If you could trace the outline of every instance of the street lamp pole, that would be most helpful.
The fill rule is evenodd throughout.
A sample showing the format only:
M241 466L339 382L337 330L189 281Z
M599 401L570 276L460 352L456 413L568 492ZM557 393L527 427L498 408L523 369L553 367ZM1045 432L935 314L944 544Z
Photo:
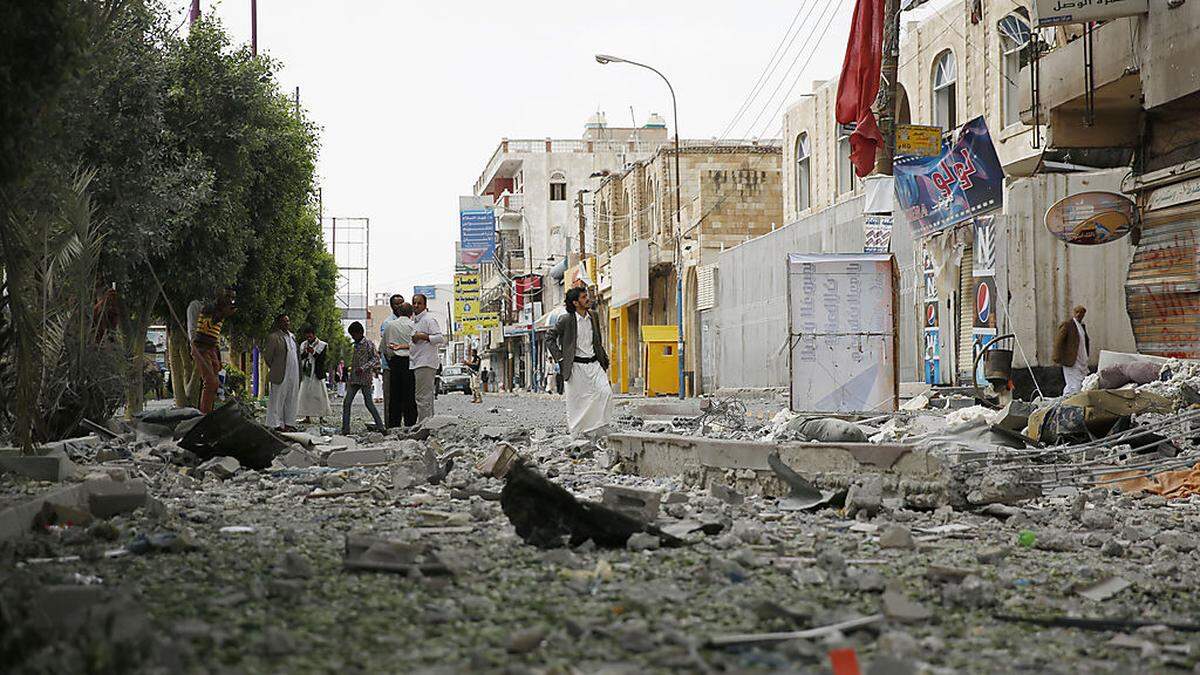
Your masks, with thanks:
M676 95L668 78L661 72L652 66L611 55L598 54L594 57L599 64L624 63L647 69L655 73L667 84L672 100L674 131L675 217L676 226L674 234L674 264L677 278L676 291L677 317L678 398L685 398L684 358L683 293L683 275L681 241L682 230L681 217L680 146Z

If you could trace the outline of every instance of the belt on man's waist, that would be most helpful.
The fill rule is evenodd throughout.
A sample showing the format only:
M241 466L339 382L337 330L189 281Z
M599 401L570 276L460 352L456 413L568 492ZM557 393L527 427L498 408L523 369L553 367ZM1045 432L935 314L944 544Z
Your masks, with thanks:
M576 356L573 360L574 363L584 363L584 364L597 362L599 360L595 357L582 357Z

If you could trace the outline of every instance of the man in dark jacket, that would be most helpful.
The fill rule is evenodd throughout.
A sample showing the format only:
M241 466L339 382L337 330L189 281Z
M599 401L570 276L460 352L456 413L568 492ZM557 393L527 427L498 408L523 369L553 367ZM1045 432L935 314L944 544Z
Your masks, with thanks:
M569 290L566 295L567 313L558 319L551 331L548 345L551 355L559 364L565 386L569 432L575 436L596 436L605 432L613 414L613 396L607 373L609 362L603 343L598 317L591 310L591 300L585 288L577 287Z
M1087 310L1082 306L1076 306L1073 310L1073 317L1059 325L1055 336L1053 354L1054 362L1062 367L1065 382L1064 395L1076 394L1081 390L1082 382L1089 372L1090 350L1090 337L1083 322Z

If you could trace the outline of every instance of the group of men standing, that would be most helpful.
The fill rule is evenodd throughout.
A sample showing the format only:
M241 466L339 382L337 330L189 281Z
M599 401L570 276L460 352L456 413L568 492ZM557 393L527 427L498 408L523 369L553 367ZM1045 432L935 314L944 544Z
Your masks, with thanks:
M445 338L435 317L427 311L427 297L422 294L413 294L412 303L406 303L402 295L394 294L389 301L393 315L382 323L381 330L383 385L388 428L411 426L433 415L437 368L439 364L438 346L445 343Z

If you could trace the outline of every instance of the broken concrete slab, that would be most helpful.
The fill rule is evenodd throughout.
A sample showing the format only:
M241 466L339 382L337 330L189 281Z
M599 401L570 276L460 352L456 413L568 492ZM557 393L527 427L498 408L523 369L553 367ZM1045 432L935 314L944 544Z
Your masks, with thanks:
M276 461L284 467L289 468L310 468L319 464L317 457L304 448L301 444L297 443L287 452L276 458Z
M881 600L883 614L889 618L901 623L917 623L926 621L932 617L932 612L925 606L909 598L901 592L890 590L883 592Z
M657 518L662 497L662 492L615 485L604 485L601 503L608 507L639 519L645 522L652 522Z
M879 548L902 549L910 550L916 548L916 543L908 527L893 524L884 529L879 538Z
M511 468L518 457L517 450L507 443L499 443L489 455L475 466L476 470L483 475L498 478L503 478Z
M107 518L134 510L144 505L147 499L147 492L145 484L141 479L124 481L100 481L89 484L87 502L89 511L97 518Z
M0 471L10 472L34 480L50 482L60 482L76 473L77 468L62 449L52 449L44 454L38 455L0 454ZM19 452L13 448L10 453Z
M330 454L325 461L326 466L340 468L360 466L374 466L388 463L388 454L386 448L379 447L341 450Z
M428 418L418 424L420 428L431 431L437 431L446 428L458 425L460 421L457 417L449 415L443 415L439 414Z

